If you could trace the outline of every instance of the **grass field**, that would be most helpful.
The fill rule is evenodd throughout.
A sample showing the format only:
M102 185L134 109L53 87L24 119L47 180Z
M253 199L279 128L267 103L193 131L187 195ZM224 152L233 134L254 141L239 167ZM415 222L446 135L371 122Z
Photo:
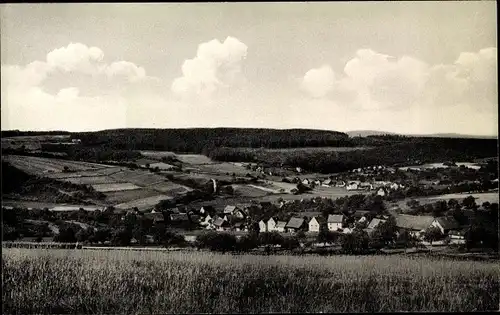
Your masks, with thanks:
M55 173L62 172L66 166L71 170L75 171L92 170L110 167L108 165L66 160L25 156L9 155L2 158L14 166L30 174L37 175L47 174L51 172Z
M158 194L156 195L139 199L135 199L131 201L123 203L117 204L115 207L119 209L131 209L135 207L136 207L141 211L149 209L153 207L162 200L169 200L173 197L162 194Z
M495 203L499 203L499 198L498 191L494 192L480 193L467 193L459 194L461 193L453 194L447 194L439 196L436 196L428 198L428 199L432 201L445 200L455 199L459 200L464 199L469 196L472 196L476 198L476 204L480 205L485 202Z
M131 183L106 183L104 184L95 184L91 186L97 191L101 192L120 191L133 190L141 188Z
M270 152L291 152L289 151L298 152L302 151L313 152L346 152L360 150L365 150L373 148L371 147L301 147L299 148L289 148L267 149L269 148L262 149L258 149L244 148L242 149L251 150L262 150Z
M3 248L2 252L3 282L2 296L4 312L10 314L52 313L115 314L218 313L241 313L352 312L431 311L473 311L498 310L500 270L495 263L445 260L396 256L335 256L329 257L307 256L267 256L247 255L228 255L200 252L145 252L49 249L39 250Z

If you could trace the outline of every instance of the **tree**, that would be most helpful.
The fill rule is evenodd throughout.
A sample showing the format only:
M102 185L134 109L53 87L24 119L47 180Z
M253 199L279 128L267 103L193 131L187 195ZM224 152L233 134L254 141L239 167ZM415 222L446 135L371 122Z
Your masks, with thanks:
M237 242L235 236L227 233L219 233L211 231L202 234L197 237L195 244L197 248L208 248L214 251L220 251L224 252L234 250L236 246Z
M185 238L181 235L177 233L170 231L166 231L164 236L163 239L163 243L165 247L177 246L182 247L180 246L185 246L186 244Z
M445 237L444 235L438 227L429 227L424 233L423 237L426 241L430 242L431 246L433 241L438 241L444 238Z
M284 239L282 235L278 233L273 231L274 232L264 232L259 234L259 242L260 244L271 245L280 245L283 243Z
M329 237L329 231L326 223L322 223L319 227L319 232L317 236L317 241L324 244L330 240Z
M77 241L74 229L72 227L68 226L66 227L62 227L57 235L54 236L54 241L57 242L69 243L73 243Z
M91 238L91 234L93 231L94 230L90 228L88 229L81 229L77 232L75 236L77 241L79 242L83 242L88 240Z
M405 230L403 232L399 234L396 240L396 244L400 246L402 246L406 248L410 248L415 246L417 242L417 240L409 231Z
M469 196L462 200L462 205L468 209L474 209L476 206L475 198L473 196Z
M129 246L131 242L132 234L130 230L126 228L121 228L117 230L115 230L112 234L111 241L114 245L125 246Z
M237 241L237 249L241 251L246 251L250 250L259 246L259 240L257 235L253 234L254 235L249 234L242 237L238 240Z
M364 253L368 250L369 246L369 237L367 233L363 231L355 231L352 233L343 235L342 240L341 246L343 251L348 254L360 254Z
M282 248L288 249L291 250L299 247L300 245L299 239L295 236L290 236L288 237L284 237L282 242L281 244Z
M296 237L299 239L305 239L306 237L305 232L301 230L296 233Z
M370 238L373 240L373 245L379 245L383 247L389 245L393 244L396 239L397 235L397 228L396 223L394 217L391 216L388 220L376 226Z

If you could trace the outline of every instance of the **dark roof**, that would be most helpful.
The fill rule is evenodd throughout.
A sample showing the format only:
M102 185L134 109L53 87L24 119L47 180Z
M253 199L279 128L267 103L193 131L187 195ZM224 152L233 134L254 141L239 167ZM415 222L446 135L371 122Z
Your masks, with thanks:
M438 217L440 218L436 218L436 219L441 226L442 226L444 230L448 230L457 229L461 226L459 224L454 218L446 217Z
M286 225L287 228L297 228L297 229L301 227L304 223L304 219L302 218L300 218L292 217Z
M227 226L229 225L227 221L223 220L223 218L217 218L214 222L213 224L216 226L220 227L223 226Z
M170 214L170 220L173 221L188 221L189 219L187 214L185 213L181 213L177 214Z
M282 228L286 227L287 223L288 222L282 221L277 221L276 226L274 227L278 228Z
M229 205L224 208L224 213L226 214L231 213L237 209L237 207L235 206Z
M164 221L164 218L163 213L159 212L155 212L157 213L146 213L145 212L144 217L154 220L153 221L159 222L160 221Z
M343 219L343 215L333 215L332 214L328 215L328 217L327 222L330 223L342 223Z
M386 222L386 220L378 219L379 218L376 218L372 219L367 227L367 229L373 229L380 224Z
M399 215L395 217L396 219L396 226L400 228L415 230L421 231L427 229L435 219L431 216L423 216L403 215Z

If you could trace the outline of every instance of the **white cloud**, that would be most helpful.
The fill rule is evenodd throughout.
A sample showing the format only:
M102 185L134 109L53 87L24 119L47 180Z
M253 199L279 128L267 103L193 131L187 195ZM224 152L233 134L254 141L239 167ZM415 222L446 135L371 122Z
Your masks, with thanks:
M316 98L320 98L324 97L327 93L331 91L333 87L335 78L334 73L332 69L329 65L324 65L319 68L314 68L308 71L304 76L301 83L301 87L304 91L308 92L311 96Z
M129 81L134 82L144 79L146 76L146 72L144 68L138 66L133 63L125 61L112 62L109 66L104 68L104 71L108 77L113 77L117 76L126 77Z
M241 72L241 61L246 58L248 48L244 43L233 37L228 37L222 43L217 39L206 42L199 45L196 56L192 59L185 60L182 66L182 76L177 78L172 82L171 89L175 94L186 97L191 97L195 96L208 97L212 96L216 91L222 88L228 88L235 84Z
M60 69L67 72L71 72L74 71L88 74L92 74L99 71L99 65L102 61L104 57L104 54L102 50L96 47L87 47L86 45L79 43L71 43L67 46L56 49L48 53L46 59L48 64L53 68Z

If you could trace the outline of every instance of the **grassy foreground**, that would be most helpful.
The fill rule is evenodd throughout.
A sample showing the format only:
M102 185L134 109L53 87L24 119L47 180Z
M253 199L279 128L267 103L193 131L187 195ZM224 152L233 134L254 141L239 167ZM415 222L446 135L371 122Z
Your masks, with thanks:
M196 313L329 312L454 311L497 310L499 305L499 284L500 270L495 263L466 261L434 260L423 258L368 256L295 257L289 256L226 255L202 252L139 252L48 249L7 249L2 250L3 284L2 302L5 314L59 313L102 314Z

